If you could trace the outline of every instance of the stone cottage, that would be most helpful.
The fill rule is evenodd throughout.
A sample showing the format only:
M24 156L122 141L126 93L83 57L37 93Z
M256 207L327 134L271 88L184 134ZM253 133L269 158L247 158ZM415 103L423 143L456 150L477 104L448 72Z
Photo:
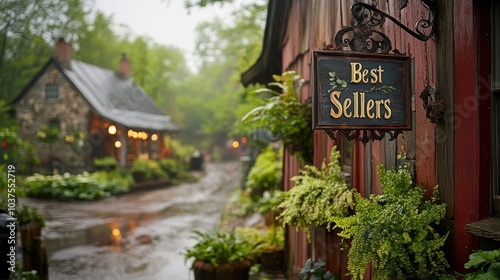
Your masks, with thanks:
M165 150L164 137L177 130L170 117L164 114L144 91L130 76L131 68L127 57L123 54L116 72L73 59L71 45L61 38L57 43L54 54L36 75L13 101L19 126L18 131L19 137L34 144L38 155L43 165L65 171L77 172L92 169L94 158L115 157L121 167L129 166L138 157L155 159L161 157Z

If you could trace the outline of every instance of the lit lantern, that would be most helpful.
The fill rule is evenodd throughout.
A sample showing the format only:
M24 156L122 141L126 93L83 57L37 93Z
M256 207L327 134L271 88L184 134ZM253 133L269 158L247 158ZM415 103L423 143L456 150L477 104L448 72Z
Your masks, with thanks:
M111 124L108 128L108 132L111 136L112 135L116 134L117 130L116 126L112 125Z
M239 142L236 140L235 139L232 143L232 147L235 149L237 149L239 146Z
M156 134L152 134L151 137L152 142L153 141L157 141L158 139L158 135Z
M115 145L116 148L120 148L122 144L121 143L120 141L115 141L114 145Z

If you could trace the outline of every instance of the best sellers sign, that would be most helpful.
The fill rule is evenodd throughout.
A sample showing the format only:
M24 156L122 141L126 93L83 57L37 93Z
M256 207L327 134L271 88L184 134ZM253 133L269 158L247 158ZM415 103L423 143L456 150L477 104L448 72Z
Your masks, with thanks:
M334 130L411 130L410 57L395 55L367 54L349 52L325 51L313 51L312 73L313 79L313 129Z

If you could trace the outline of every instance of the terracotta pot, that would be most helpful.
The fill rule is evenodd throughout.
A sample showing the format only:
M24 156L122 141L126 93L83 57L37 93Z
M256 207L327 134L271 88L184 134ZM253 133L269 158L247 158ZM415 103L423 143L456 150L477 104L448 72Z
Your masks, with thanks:
M195 261L193 264L194 276L195 274L195 280L249 280L249 272L251 265L250 261L246 261L228 264L221 264L216 267L209 262Z

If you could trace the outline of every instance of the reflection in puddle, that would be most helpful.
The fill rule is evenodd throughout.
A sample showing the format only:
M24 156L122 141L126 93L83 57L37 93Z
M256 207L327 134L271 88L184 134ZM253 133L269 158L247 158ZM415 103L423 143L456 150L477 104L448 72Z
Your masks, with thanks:
M199 203L194 205L186 205L184 204L171 206L155 213L139 213L132 215L128 215L121 217L116 217L107 219L104 217L99 217L105 219L101 223L83 228L72 226L61 227L53 230L50 235L45 237L48 255L51 255L59 250L82 245L108 246L112 246L115 251L121 252L124 244L129 236L141 225L156 219L191 213L196 213L200 208L207 209L203 203Z
M127 237L131 235L140 224L147 222L154 218L155 215L140 215L140 223L139 219L125 218L114 218L108 222L81 229L73 227L63 229L53 238L45 238L48 254L51 255L59 250L82 245L107 246L112 246L113 250L121 252Z

